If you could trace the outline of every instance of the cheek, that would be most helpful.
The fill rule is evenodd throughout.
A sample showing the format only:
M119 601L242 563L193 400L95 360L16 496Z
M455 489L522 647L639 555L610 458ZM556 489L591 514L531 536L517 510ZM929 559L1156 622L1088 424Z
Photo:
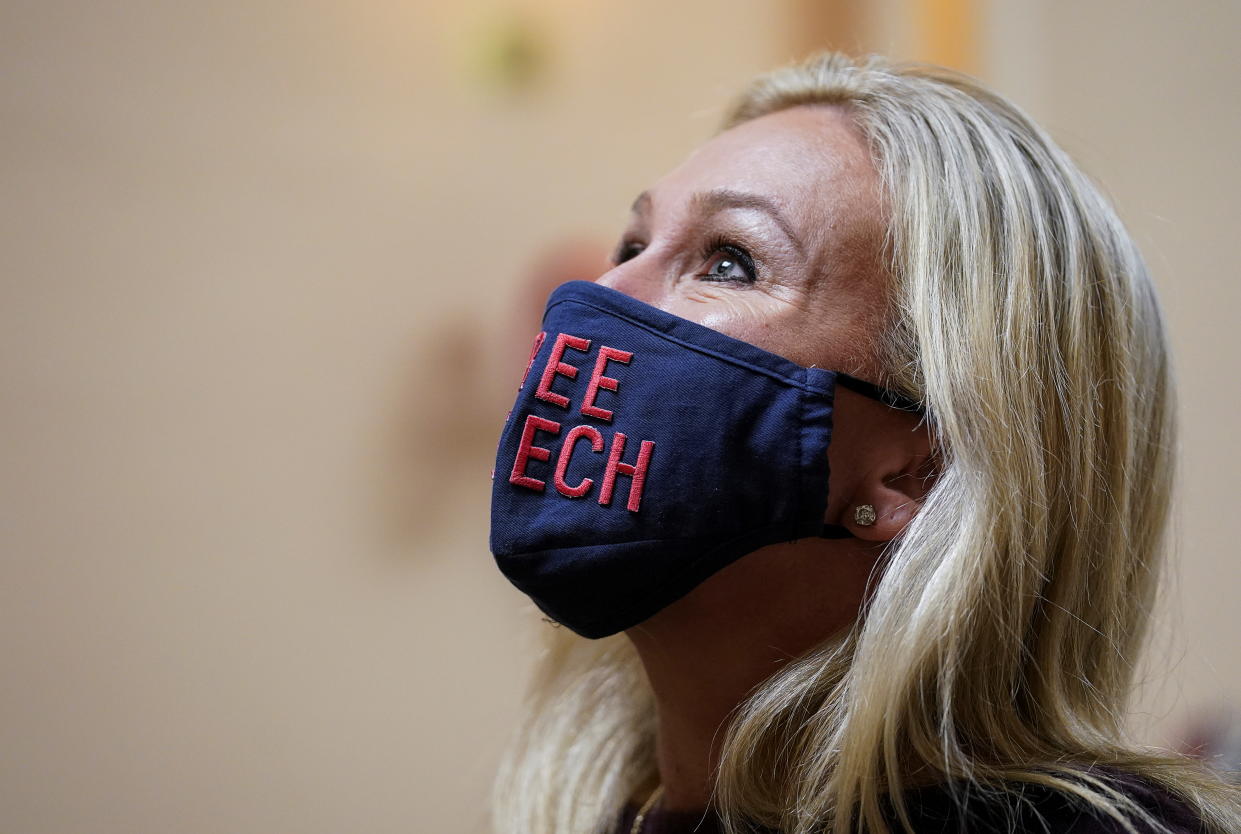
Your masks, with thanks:
M815 343L814 335L808 327L808 317L802 309L758 290L737 290L725 286L717 287L699 282L670 302L665 310L804 365L814 364L818 360L810 355Z
M859 304L850 304L850 297L832 299L798 294L782 297L761 289L738 289L727 285L696 281L678 287L656 305L669 312L771 352L803 366L826 368L874 379L878 372L871 328L879 320L875 312Z

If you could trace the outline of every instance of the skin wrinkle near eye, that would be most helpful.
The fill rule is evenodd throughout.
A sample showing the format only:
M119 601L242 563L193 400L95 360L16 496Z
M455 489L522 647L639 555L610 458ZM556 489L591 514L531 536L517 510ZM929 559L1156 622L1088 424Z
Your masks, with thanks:
M791 245L795 259L790 258L790 264L805 264L808 259L806 246L780 208L778 202L763 195L726 188L718 188L694 194L689 200L689 211L695 222L690 222L692 226L707 226L707 221L727 212L744 212L760 214L781 231L781 238ZM631 211L639 221L646 221L654 206L651 189L640 193L631 207ZM763 231L767 224L748 223L741 225L749 228L749 233L763 239L768 247L780 245ZM749 248L759 248L743 240Z
M780 208L777 202L763 195L726 188L720 188L694 194L690 199L690 208L696 214L704 218L730 210L740 210L757 211L767 216L775 223L794 246L799 256L804 260L807 256L807 249ZM631 212L640 216L648 213L654 201L648 189L637 196L631 207Z
M721 296L709 288L704 287L695 294L688 297L688 300L698 303L708 303L721 300Z
M793 245L801 259L806 260L806 248L780 210L776 202L761 195L736 191L729 189L716 189L711 191L696 194L690 199L691 207L698 213L704 215L712 215L732 209L758 211L770 218L781 230Z
M668 271L687 277L705 269L709 257L700 241L722 238L744 248L752 257L755 269L754 283L720 282L712 286L702 286L701 280L685 281L691 295L712 292L707 298L722 303L730 303L734 294L759 290L774 300L793 305L802 310L808 309L809 299L805 298L803 285L806 265L795 253L791 244L783 235L773 236L767 231L767 224L760 221L740 222L740 217L685 230L679 238L659 245L659 249L666 247L678 250L674 264ZM628 256L630 260L648 252L657 252L655 246L643 243L642 226L640 221L636 227L626 230L616 250L618 255L629 246L640 246L638 253ZM619 264L614 254L613 265Z
M774 326L769 322L770 314L764 310L761 300L753 292L731 292L720 296L718 300L727 306L704 316L701 323L716 328L717 320L726 317L736 320L740 316L744 316L751 329L752 334L771 330ZM765 292L764 296L789 304L794 303ZM687 300L699 300L703 303L709 303L709 299L696 299L692 293Z

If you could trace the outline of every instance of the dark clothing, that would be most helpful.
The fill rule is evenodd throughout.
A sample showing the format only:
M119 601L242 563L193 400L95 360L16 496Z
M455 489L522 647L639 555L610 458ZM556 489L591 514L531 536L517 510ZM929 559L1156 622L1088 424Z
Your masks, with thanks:
M1026 786L1021 799L1010 796L1005 799L974 799L962 811L944 787L917 789L906 793L906 807L916 834L1126 834L1125 828L1110 817L1095 812L1074 800L1040 786ZM1116 779L1129 796L1175 834L1200 834L1206 830L1184 804L1164 790L1130 777ZM648 812L641 834L721 834L720 820L713 812L662 812L657 807ZM638 808L631 803L625 809L613 830L614 834L629 834ZM894 834L904 831L893 815L888 824ZM1151 829L1138 825L1138 831L1145 834Z

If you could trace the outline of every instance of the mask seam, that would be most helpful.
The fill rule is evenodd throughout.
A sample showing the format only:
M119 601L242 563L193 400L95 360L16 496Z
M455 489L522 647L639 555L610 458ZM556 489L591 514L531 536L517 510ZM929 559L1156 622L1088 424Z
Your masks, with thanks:
M806 479L805 440L805 429L807 422L805 391L799 391L799 402L798 449L799 491L803 497L803 507L800 515L807 515L807 508L805 502L809 501Z
M829 397L827 413L824 421L812 420L809 414L809 404L805 396L799 396L798 450L799 454L799 486L804 500L800 513L802 517L811 518L812 511L820 524L826 524L823 518L830 500L830 463L826 460L806 459L806 436L808 429L823 430L822 421L827 423L828 441L825 445L824 454L830 449L834 434L835 398L835 385ZM821 467L826 469L826 486L818 482L817 474ZM823 491L823 506L819 508L816 496Z
M519 557L551 553L571 552L592 548L605 547L611 545L634 545L681 541L675 538L649 538L645 539L618 541L609 541L605 543L599 543L566 547L554 547L537 550L515 550L500 552L493 551L493 555L506 557L513 556Z

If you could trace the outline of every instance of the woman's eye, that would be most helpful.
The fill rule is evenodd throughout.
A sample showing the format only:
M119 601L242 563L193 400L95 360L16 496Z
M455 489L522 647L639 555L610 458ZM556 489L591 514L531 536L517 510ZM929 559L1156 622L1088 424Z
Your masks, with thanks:
M615 251L612 259L614 264L618 265L627 261L635 257L643 251L645 247L642 244L634 242L622 242Z
M729 244L714 246L704 263L706 270L696 276L704 280L727 282L754 283L756 275L753 261L747 252L739 247Z

